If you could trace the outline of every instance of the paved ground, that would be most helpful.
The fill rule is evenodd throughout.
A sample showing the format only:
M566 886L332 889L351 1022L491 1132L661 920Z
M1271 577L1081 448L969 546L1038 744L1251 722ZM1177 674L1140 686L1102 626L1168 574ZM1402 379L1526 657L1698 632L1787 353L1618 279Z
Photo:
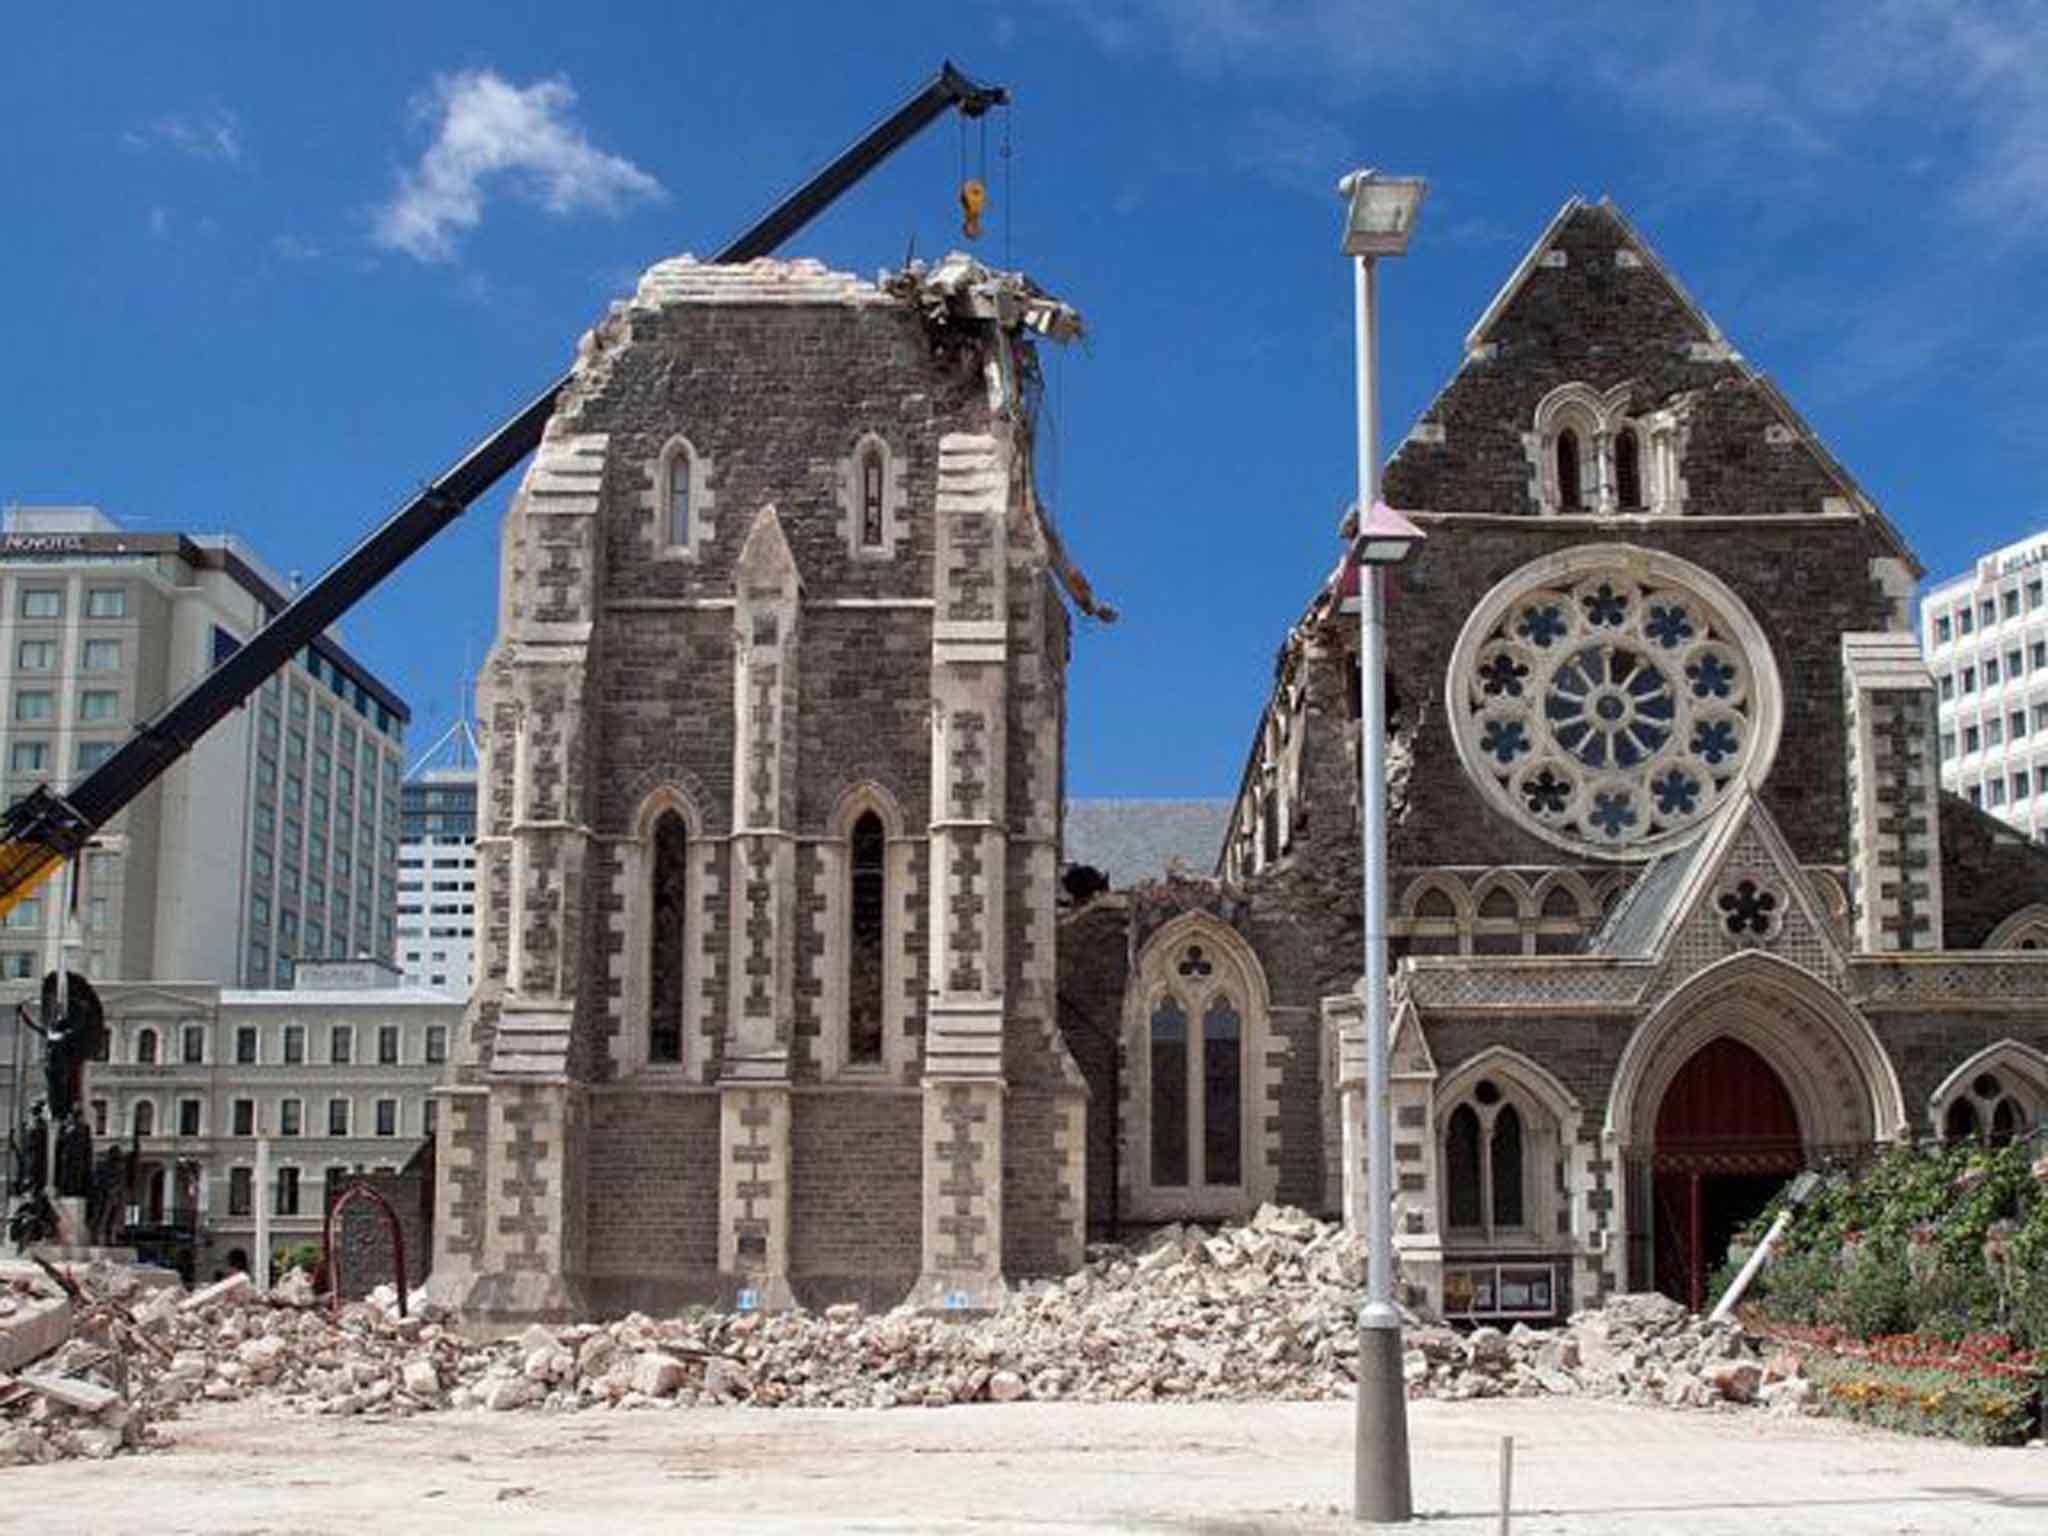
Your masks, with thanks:
M833 1532L1336 1532L1349 1530L1350 1405L1020 1405L883 1412L656 1411L565 1416L441 1414L394 1423L267 1415L242 1405L210 1409L171 1426L179 1447L168 1454L0 1471L0 1528L37 1533L413 1536L629 1531ZM1977 1450L1862 1431L1841 1424L1539 1401L1412 1405L1419 1532L1496 1532L1498 1437L1516 1437L1515 1533L1538 1533L1970 1533L1981 1536L2048 1532L2048 1450Z

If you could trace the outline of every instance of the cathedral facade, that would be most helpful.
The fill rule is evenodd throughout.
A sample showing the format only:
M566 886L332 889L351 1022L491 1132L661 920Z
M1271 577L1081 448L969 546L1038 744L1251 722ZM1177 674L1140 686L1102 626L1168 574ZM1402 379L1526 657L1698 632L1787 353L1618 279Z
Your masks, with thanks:
M1010 1279L1072 1268L1088 1231L1243 1216L1272 1199L1364 1223L1357 624L1341 563L1291 626L1214 867L1113 890L1060 865L1064 702L1071 610L1094 611L1033 480L1034 336L1072 334L1076 317L1021 279L953 259L871 285L804 263L660 264L593 334L506 523L499 636L485 671L479 982L440 1127L435 1283L478 1315L508 1318L682 1303L994 1305ZM1730 1233L1792 1172L1914 1137L2011 1134L2048 1116L2048 853L1939 789L1934 679L1911 629L1918 564L1898 533L1769 381L1739 354L1615 208L1569 201L1467 336L1464 363L1388 461L1383 492L1429 535L1396 577L1388 645L1397 1244L1415 1298L1454 1316L1545 1319L1618 1290L1657 1287L1697 1303Z
M1569 201L1468 333L1462 365L1387 462L1383 493L1428 535L1392 578L1387 646L1396 1222L1403 1277L1430 1306L1454 1316L1544 1319L1621 1289L1660 1288L1698 1306L1732 1232L1799 1168L1860 1159L1896 1139L2011 1134L2048 1111L2048 852L1938 789L1936 688L1911 627L1918 564L1897 532L1772 384L1737 352L1616 208ZM1365 1057L1359 979L1358 642L1351 572L1338 568L1287 635L1214 878L1167 880L1070 910L1062 929L1063 1018L1091 1083L1091 1212L1119 1222L1235 1216L1273 1197L1363 1221Z

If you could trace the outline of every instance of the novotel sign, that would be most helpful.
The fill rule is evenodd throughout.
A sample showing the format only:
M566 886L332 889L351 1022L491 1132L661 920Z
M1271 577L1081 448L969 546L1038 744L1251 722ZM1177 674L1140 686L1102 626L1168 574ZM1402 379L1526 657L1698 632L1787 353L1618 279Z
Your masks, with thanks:
M2041 544L2016 555L2009 556L2001 563L2001 573L2009 573L2018 569L2048 562L2048 544Z
M79 534L0 534L0 554L58 554L81 553L88 549L87 535Z

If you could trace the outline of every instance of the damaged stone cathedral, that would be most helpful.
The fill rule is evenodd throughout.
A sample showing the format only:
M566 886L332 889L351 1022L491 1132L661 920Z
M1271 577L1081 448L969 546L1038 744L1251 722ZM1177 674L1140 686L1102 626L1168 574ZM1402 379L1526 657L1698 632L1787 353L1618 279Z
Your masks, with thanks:
M955 257L870 284L805 262L659 263L592 333L504 527L499 634L485 670L480 977L440 1127L435 1283L479 1315L510 1319L684 1304L991 1306L1010 1280L1072 1268L1091 1229L1240 1216L1273 1199L1361 1221L1363 1133L1356 630L1341 564L1291 627L1213 870L1112 889L1062 874L1064 688L1072 610L1097 612L1033 480L1038 338L1076 335L1079 317L1023 279ZM1453 1316L1546 1319L1620 1289L1657 1287L1695 1303L1732 1230L1795 1170L1926 1135L2007 1135L2048 1111L2048 854L1937 787L1935 687L1910 627L1918 566L1898 532L1612 206L1571 200L1550 223L1467 337L1463 364L1388 462L1383 489L1430 537L1398 575L1390 646L1396 1241L1413 1298Z

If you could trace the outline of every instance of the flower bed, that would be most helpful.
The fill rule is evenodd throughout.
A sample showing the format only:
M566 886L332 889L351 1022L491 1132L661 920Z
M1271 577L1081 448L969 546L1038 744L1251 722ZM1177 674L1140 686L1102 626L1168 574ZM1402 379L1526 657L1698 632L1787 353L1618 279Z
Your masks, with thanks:
M2036 1352L2018 1347L2008 1334L1978 1333L1953 1342L1911 1333L1860 1340L1841 1328L1762 1321L1761 1331L1801 1353L1806 1373L1819 1389L1819 1405L1831 1414L1910 1433L1942 1436L1979 1444L2014 1444L2028 1439L2039 1422L2043 1383L2048 1367Z

